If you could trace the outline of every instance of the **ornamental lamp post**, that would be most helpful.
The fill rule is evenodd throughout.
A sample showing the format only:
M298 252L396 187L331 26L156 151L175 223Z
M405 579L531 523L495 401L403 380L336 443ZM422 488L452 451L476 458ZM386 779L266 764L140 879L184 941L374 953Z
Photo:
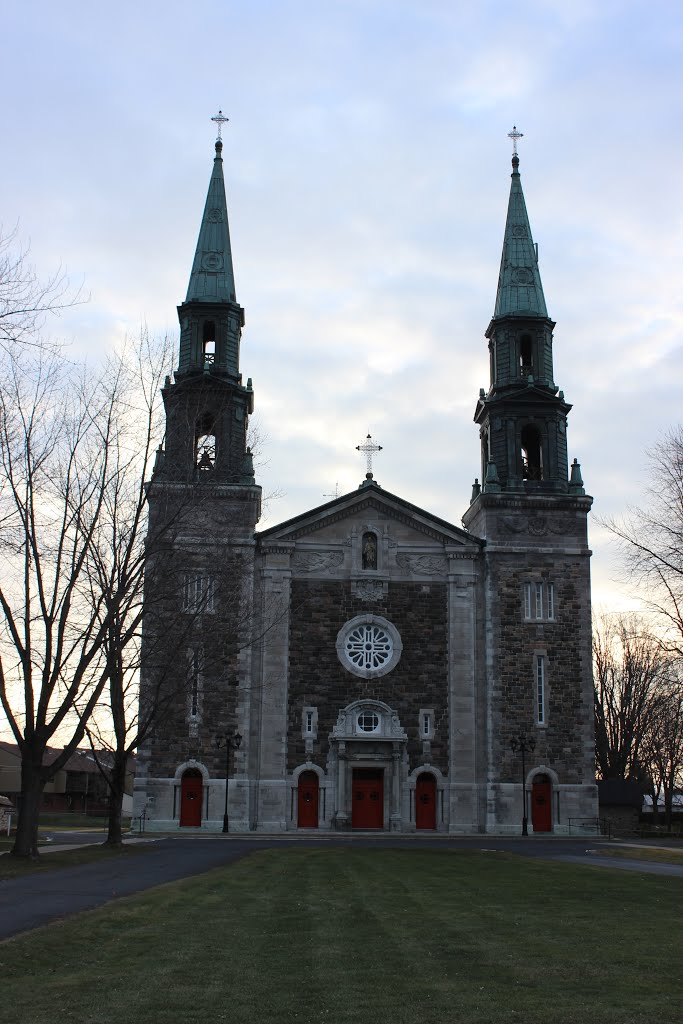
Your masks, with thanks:
M528 836L527 804L526 801L526 781L525 756L527 752L533 754L535 747L535 738L531 738L527 739L523 733L510 739L510 746L514 755L519 749L522 759L522 836Z
M236 730L233 735L227 734L216 737L215 744L217 750L224 746L226 751L225 780L225 799L223 823L222 833L229 833L229 827L228 803L229 787L230 755L231 749L238 750L242 741L242 735Z

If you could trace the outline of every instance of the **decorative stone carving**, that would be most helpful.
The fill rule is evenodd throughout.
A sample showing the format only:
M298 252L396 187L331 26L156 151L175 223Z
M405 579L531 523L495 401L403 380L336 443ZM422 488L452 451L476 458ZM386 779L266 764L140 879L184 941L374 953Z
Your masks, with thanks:
M572 532L572 518L565 516L558 518L549 518L540 515L531 517L524 516L518 517L509 516L503 517L501 521L504 531L511 534L527 533L535 537L542 537L550 533L561 536Z
M398 566L407 572L416 575L428 575L433 576L446 574L446 563L444 558L438 556L398 553L396 559Z
M353 585L353 590L354 596L367 603L376 602L383 600L385 593L385 582L378 580L356 580Z
M202 269L211 272L217 272L223 270L224 260L222 253L210 251L202 253L201 262Z
M292 557L292 568L300 572L315 572L320 573L328 571L343 564L344 558L344 553L340 551L325 552L303 551L296 551Z

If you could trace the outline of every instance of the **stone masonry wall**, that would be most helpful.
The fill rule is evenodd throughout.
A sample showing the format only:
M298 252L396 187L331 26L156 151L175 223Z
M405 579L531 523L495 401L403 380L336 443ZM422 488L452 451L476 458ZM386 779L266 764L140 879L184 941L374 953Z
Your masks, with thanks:
M590 633L590 587L588 558L553 555L529 552L525 559L518 554L496 554L489 557L489 592L491 599L493 658L493 738L498 750L493 766L499 781L517 781L520 769L520 758L509 750L510 737L522 733L536 740L535 753L527 756L527 768L541 763L557 772L560 784L593 783L593 749L590 741L592 718L592 675ZM555 622L524 621L524 584L528 581L553 582L555 590ZM541 652L546 654L546 726L536 725L536 683L534 671L534 655Z
M321 767L325 768L329 748L328 737L336 721L338 712L353 701L365 698L382 700L396 711L409 738L408 749L411 769L422 760L422 745L418 738L420 708L433 708L436 728L431 759L445 774L447 770L447 600L445 584L390 583L386 600L368 605L352 595L351 583L346 581L292 580L292 591L289 658L288 751L287 763L290 771L309 758ZM338 631L351 618L370 611L391 621L401 635L403 650L399 663L391 672L374 680L361 679L345 669L338 659L335 647ZM306 755L302 729L302 709L306 704L318 708L318 728L313 755Z
M145 745L145 757L149 759L149 774L153 777L172 777L178 766L190 758L200 760L214 777L225 775L225 748L216 748L215 739L237 729L237 696L239 641L234 630L239 618L241 563L234 555L214 550L210 560L196 552L186 552L176 549L165 566L162 579L148 574L146 591L145 654L141 691L142 702L160 695L161 714L149 740ZM186 572L214 574L214 612L183 612L183 577ZM194 721L189 718L192 682L192 650L200 651L199 666L198 713Z

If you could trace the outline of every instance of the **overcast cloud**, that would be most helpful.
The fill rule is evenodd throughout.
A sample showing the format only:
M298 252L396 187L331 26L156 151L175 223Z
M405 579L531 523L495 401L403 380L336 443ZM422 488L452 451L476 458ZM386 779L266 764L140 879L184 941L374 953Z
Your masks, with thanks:
M389 490L458 524L479 471L478 431L471 420L479 388L489 384L485 331L493 309L509 187L510 147L506 134L515 122L526 135L520 145L522 178L550 316L555 320L555 380L575 407L569 417L569 458L578 457L598 514L617 514L640 499L646 479L645 449L679 418L683 360L682 241L683 8L676 2L520 0L515 4L385 0L217 2L55 3L5 0L0 14L3 159L0 163L1 221L31 241L33 261L46 274L61 262L92 297L53 326L78 351L96 358L144 319L154 332L177 331L175 308L184 298L213 156L212 116L220 106L229 117L224 154L238 299L247 311L241 370L254 381L259 425L269 439L261 478L266 492L284 492L268 509L269 525L324 501L323 495L356 488L365 468L354 447L369 430L383 447L375 477ZM595 602L617 608L624 598L613 582L616 552L593 523Z

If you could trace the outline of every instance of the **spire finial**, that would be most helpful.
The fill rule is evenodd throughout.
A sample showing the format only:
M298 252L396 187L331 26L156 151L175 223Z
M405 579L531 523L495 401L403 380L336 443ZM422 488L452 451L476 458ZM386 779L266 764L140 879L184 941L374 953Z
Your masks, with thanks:
M508 138L512 139L513 145L513 159L518 156L517 144L517 140L524 137L524 133L520 132L514 124L512 130L508 134Z
M382 446L378 445L373 442L370 434L368 433L366 440L363 444L356 446L356 450L366 456L367 465L366 480L371 481L373 478L372 467L372 458L373 454L382 450Z
M212 122L217 123L217 137L216 142L221 144L222 140L222 125L228 123L229 119L222 114L222 110L220 108L218 114L211 118Z

